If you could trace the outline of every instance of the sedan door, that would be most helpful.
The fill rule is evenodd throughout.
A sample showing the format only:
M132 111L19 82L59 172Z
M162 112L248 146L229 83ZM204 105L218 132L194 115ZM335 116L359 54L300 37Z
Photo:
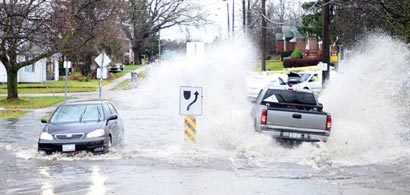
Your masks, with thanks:
M122 122L118 113L114 106L111 103L107 103L108 110L109 110L107 118L108 117L114 115L115 115L118 117L117 119L108 121L108 123L107 127L112 133L112 140L114 145L119 144L122 142L123 136L123 129Z

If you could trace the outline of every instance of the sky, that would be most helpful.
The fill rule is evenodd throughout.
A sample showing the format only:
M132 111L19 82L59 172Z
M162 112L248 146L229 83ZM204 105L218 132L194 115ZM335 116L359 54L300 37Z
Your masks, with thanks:
M227 3L229 7L229 11L230 23L232 29L232 2L234 2L235 30L237 32L242 30L242 0L202 0L198 1L203 8L209 12L208 20L213 23L199 28L191 27L187 30L191 33L186 33L187 27L183 27L177 26L167 29L161 30L161 39L172 39L170 40L178 39L185 40L188 36L195 40L199 40L207 42L212 42L216 38L220 38L224 39L228 37L227 10ZM288 0L296 4L297 6L297 2L302 2L311 1L313 0ZM276 1L274 0L267 0L267 2L272 1Z

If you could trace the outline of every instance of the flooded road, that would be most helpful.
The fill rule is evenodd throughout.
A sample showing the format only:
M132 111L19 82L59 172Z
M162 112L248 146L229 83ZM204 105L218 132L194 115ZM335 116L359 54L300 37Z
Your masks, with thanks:
M358 47L357 55L352 57L332 80L320 99L324 104L324 110L331 112L334 120L330 141L326 143L306 143L294 148L283 147L267 136L255 133L250 116L250 105L246 100L245 78L255 61L248 52L252 45L240 41L212 48L206 59L196 60L181 58L153 65L148 77L136 89L110 92L102 96L116 103L123 118L126 134L124 148L114 150L108 154L94 156L83 153L73 156L62 154L43 156L37 153L37 139L43 125L39 120L53 108L37 110L19 119L1 120L0 128L0 194L216 194L321 194L410 194L410 137L408 96L399 90L409 79L409 63L410 51L399 42L388 37L368 37L366 46ZM203 87L204 103L203 115L197 118L197 144L184 143L183 116L178 115L179 87L188 85ZM398 46L404 54L394 59L385 59L384 54L393 55ZM394 80L393 84L386 82L386 78ZM386 71L386 64L393 68ZM380 48L373 45L385 45ZM367 56L368 51L374 56Z

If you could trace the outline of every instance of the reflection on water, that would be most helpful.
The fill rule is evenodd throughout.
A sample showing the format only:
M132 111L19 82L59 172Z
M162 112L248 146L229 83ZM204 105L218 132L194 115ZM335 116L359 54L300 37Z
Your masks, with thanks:
M39 167L38 171L41 177L40 184L40 195L52 195L59 194L62 192L72 192L91 195L95 195L106 194L108 190L107 183L107 178L101 171L100 166L94 165L93 166L85 168L86 170L73 167L58 167L58 168L51 166L47 166ZM74 182L75 184L71 183Z
M105 194L107 191L106 181L107 179L103 174L102 176L101 171L99 166L94 166L92 167L91 182L91 186L90 184L88 195L101 194Z
M7 118L5 119L8 123L9 124L14 124L18 122L19 121L18 118Z
M50 172L49 167L40 167L39 170L40 175L44 176L45 178L45 180L41 182L41 194L44 195L55 195L54 190L54 186L52 181L52 177L50 176Z

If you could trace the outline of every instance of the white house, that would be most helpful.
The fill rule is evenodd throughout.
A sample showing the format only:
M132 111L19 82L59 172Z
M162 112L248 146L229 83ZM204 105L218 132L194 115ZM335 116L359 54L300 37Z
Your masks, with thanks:
M27 83L43 83L47 80L58 80L59 74L58 76L59 70L59 68L58 59L50 58L44 58L31 65L26 66L19 69L17 79L18 82ZM7 73L5 68L3 64L0 62L0 83L7 83Z

